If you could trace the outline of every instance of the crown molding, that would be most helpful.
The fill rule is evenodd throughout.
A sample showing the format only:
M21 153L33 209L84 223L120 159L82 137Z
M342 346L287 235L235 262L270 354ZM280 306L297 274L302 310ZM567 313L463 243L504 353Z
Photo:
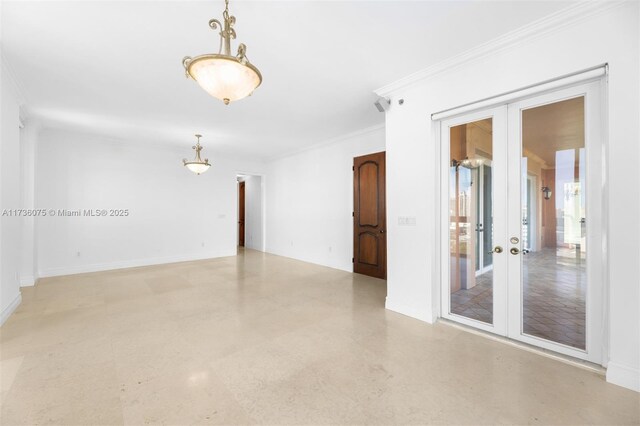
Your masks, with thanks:
M273 156L265 159L266 163L297 155L309 151L338 143L345 140L375 132L385 128L385 123L367 127L362 129L344 134L336 137L330 138L314 144L295 150L286 152L282 154Z
M393 82L374 91L377 96L385 97L399 90L413 85L434 77L444 72L503 50L509 49L520 43L552 33L588 18L632 2L628 0L603 1L590 0L575 4L542 18L471 49Z
M27 100L24 89L20 82L16 77L16 74L7 59L4 53L2 46L0 44L0 60L2 68L2 74L6 75L12 89L16 96L19 105L21 106L27 104ZM21 117L24 121L26 115L23 108L21 108Z

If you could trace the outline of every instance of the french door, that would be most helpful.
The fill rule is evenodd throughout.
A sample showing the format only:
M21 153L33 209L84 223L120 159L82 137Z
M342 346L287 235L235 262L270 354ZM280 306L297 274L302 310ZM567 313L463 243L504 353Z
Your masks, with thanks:
M603 255L602 242L602 145L600 139L600 82L592 82L528 98L511 103L442 120L440 130L442 145L442 279L442 316L464 324L574 357L600 363L602 356Z

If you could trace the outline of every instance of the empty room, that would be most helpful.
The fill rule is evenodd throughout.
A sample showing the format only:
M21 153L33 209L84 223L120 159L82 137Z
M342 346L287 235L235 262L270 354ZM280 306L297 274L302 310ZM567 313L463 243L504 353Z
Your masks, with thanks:
M450 424L455 425L640 425L640 125L640 5L639 1L463 0L182 0L0 0L0 425L282 425Z

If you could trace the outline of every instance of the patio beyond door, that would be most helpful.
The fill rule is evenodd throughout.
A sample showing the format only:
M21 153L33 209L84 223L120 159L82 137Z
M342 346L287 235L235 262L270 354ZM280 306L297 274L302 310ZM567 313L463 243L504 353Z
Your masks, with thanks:
M602 280L601 207L601 151L599 113L599 82L594 82L441 121L443 226L442 257L442 317L574 357L596 362L601 362Z

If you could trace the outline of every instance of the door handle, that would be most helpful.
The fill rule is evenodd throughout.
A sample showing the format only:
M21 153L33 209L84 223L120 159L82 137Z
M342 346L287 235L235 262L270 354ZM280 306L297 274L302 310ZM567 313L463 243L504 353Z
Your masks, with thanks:
M386 232L383 230L378 231L381 233L382 233Z
M503 252L503 248L501 246L497 246L491 251L487 253L489 254L494 253L498 253L498 254Z
M516 255L520 253L520 250L518 248L514 247L510 249L510 253L514 255Z

